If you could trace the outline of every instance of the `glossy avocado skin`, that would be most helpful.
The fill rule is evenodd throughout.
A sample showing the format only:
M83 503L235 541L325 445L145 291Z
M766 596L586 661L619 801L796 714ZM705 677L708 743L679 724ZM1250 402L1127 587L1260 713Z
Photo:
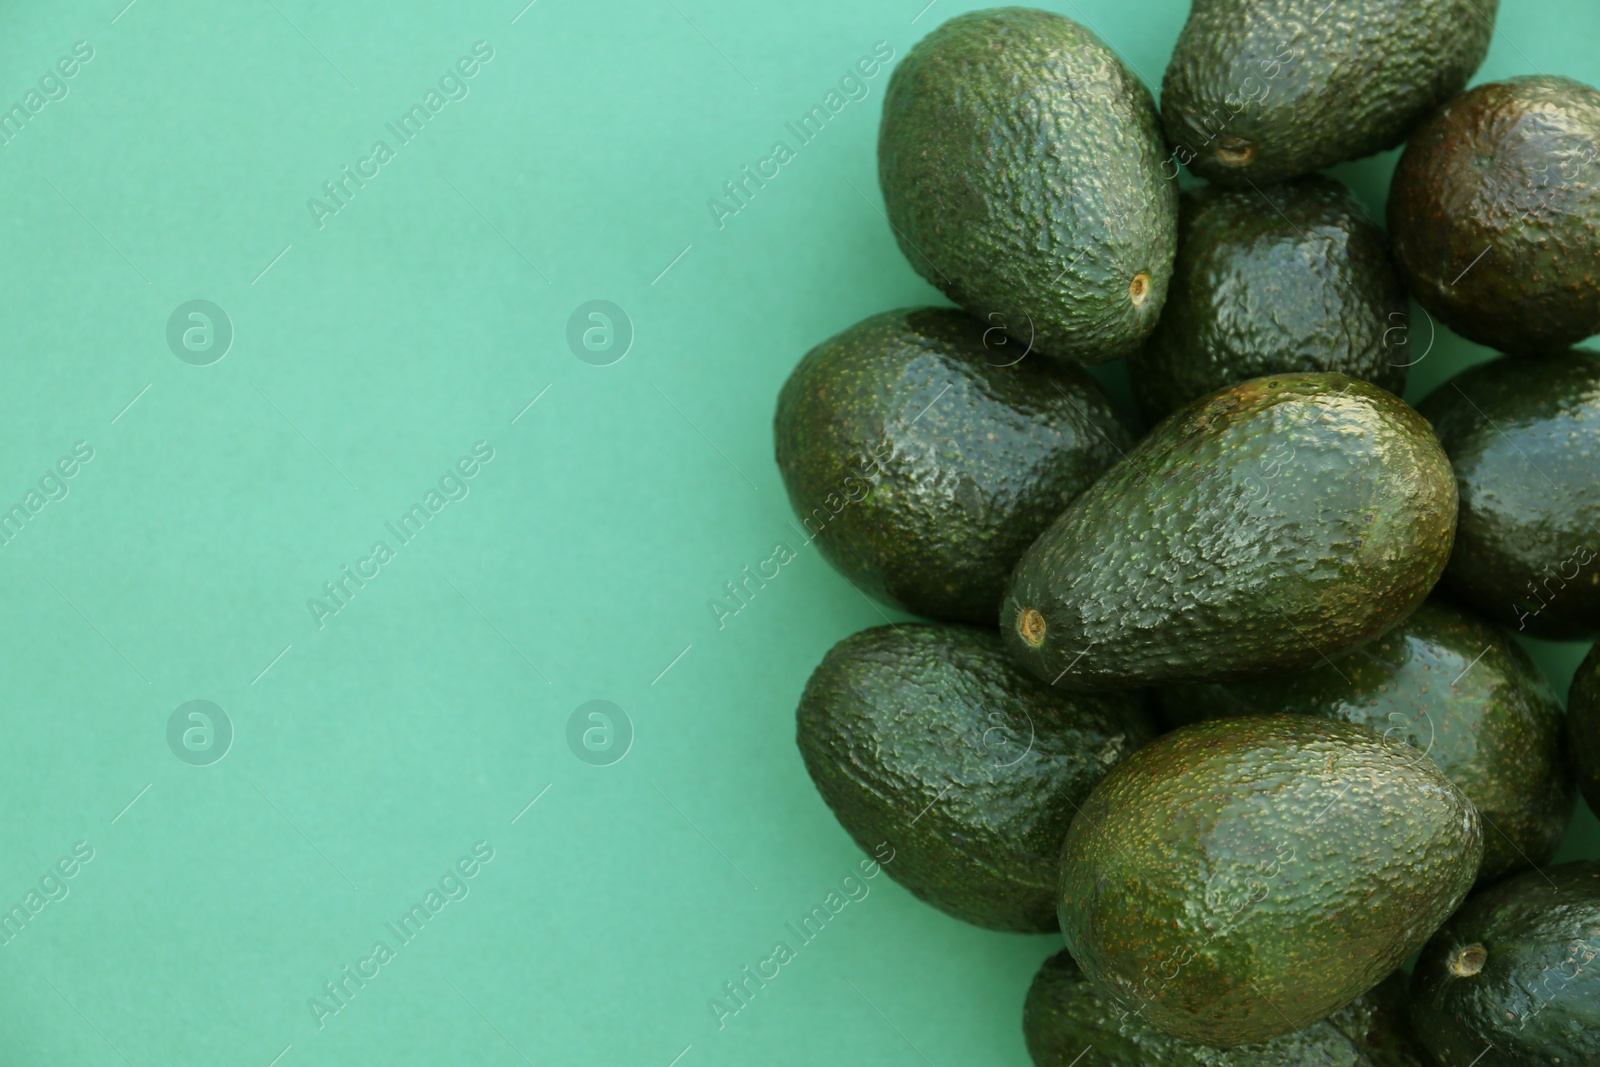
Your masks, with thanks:
M1368 728L1299 714L1229 718L1197 723L1162 736L1114 768L1089 796L1063 843L1059 918L1068 950L1091 980L1173 1036L1222 1048L1267 1040L1325 1018L1378 983L1418 949L1469 892L1483 849L1476 809L1431 763Z
M1064 950L1044 962L1028 990L1023 1013L1024 1037L1035 1067L1319 1067L1410 1067L1402 1064L1376 1064L1358 1050L1355 1041L1329 1022L1321 1022L1259 1044L1221 1050L1170 1036L1143 1020L1136 1011L1122 1006L1092 985Z
M1496 0L1270 0L1195 0L1162 80L1162 117L1167 139L1175 147L1169 173L1180 163L1210 182L1244 187L1280 181L1396 146L1437 105L1461 90L1483 59L1491 39Z
M1600 627L1600 500L1594 489L1595 472L1600 466L1600 355L1576 350L1532 359L1501 359L1474 366L1442 384L1419 405L1420 412L1430 420L1453 465L1460 495L1460 514L1455 546L1443 582L1450 594L1497 624L1538 637L1567 640L1593 635Z
M1096 36L1067 18L1035 9L1011 7L970 12L951 19L920 40L895 69L886 92L878 145L879 177L889 220L904 254L923 277L984 321L1005 327L1023 348L1091 364L1130 355L1155 325L1164 301L1176 243L1177 187L1159 174L1166 153L1153 100L1145 87Z
M1600 862L1582 861L1524 873L1475 893L1426 946L1412 974L1412 1017L1419 1035L1441 1065L1476 1063L1478 1067L1574 1067L1600 1063Z
M1600 91L1569 78L1537 76L1481 85L1447 103L1414 133L1393 174L1388 203L1388 223L1397 261L1408 288L1431 314L1467 339L1513 354L1559 351L1600 331L1600 195Z
M1264 676L1311 667L1387 629L1423 601L1447 561L1455 522L1456 492L1449 465L1426 422L1391 393L1336 373L1261 377L1214 393L1171 415L1070 505L1018 562L1002 608L1001 627L1009 647L1037 676L1058 686L1099 689Z
M1321 175L1311 175L1281 185L1239 190L1208 187L1181 195L1177 259L1162 319L1130 367L1134 394L1146 418L1153 422L1198 396L1251 377L1298 371L1337 371L1372 382L1399 395L1406 381L1408 302L1388 253L1386 238L1343 184Z
M1327 1018L1326 1023L1339 1030L1368 1058L1374 1067L1433 1067L1429 1054L1416 1035L1409 1016L1408 974L1397 971L1347 1006Z
M1191 719L1282 712L1316 715L1364 725L1423 751L1477 807L1483 820L1484 856L1479 876L1484 882L1549 859L1560 845L1573 809L1573 784L1562 747L1564 717L1561 706L1527 654L1504 633L1446 602L1428 601L1390 631L1337 658L1301 673L1269 679L1165 688L1160 695L1165 713Z
M1600 813L1600 652L1592 648L1575 673L1568 697L1567 728L1567 754L1580 788L1591 810Z
M776 456L794 511L829 560L863 591L927 617L992 626L1010 569L1027 546L1072 499L1132 446L1132 433L1101 387L1080 367L1018 357L1022 350L1000 331L953 309L923 308L888 312L865 320L813 349L798 365L780 392L775 421Z
M886 841L894 850L894 861L883 868L924 901L970 923L1001 930L1043 932L1056 930L1055 885L1060 843L1077 808L1105 772L1156 733L1139 697L1131 695L1073 697L1043 687L1014 666L993 631L941 624L904 624L865 630L841 641L829 652L805 686L797 714L799 749L820 794L855 841L870 852Z

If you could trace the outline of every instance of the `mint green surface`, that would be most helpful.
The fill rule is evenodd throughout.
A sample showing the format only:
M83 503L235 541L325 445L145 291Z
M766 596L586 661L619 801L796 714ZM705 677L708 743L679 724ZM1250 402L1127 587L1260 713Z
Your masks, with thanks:
M23 106L0 139L7 349L0 413L0 506L22 506L0 554L6 728L0 802L0 905L27 918L0 946L0 1062L19 1065L594 1064L1025 1064L1019 1009L1032 972L1058 940L980 932L917 902L883 875L846 882L863 859L811 789L793 743L793 706L809 671L833 641L888 618L800 544L771 457L770 414L779 385L806 348L872 312L938 299L903 260L880 213L873 145L887 71L846 79L876 47L896 57L961 4L742 4L716 0L422 4L74 0L8 7L0 22L0 100ZM1588 0L1507 0L1483 79L1537 70L1600 82L1600 9ZM1155 85L1187 7L1086 0L1046 6L1090 23ZM592 299L624 308L635 336L620 362L592 366L568 348L568 317ZM623 708L635 735L620 762L591 766L568 745L568 718L591 699ZM231 749L206 767L179 760L167 737L175 708L210 700L232 723ZM167 344L168 316L193 299L223 308L234 334L223 359L197 319L186 363ZM794 951L738 1013L718 1020L708 1003L782 941ZM1416 370L1412 399L1486 352L1441 332ZM709 603L782 544L797 554L720 624ZM707 203L747 165L774 176L722 224ZM1380 216L1393 153L1338 169ZM806 144L787 129L835 89L843 106ZM846 904L809 943L787 929L834 893ZM1539 660L1563 692L1582 646L1540 646ZM323 592L347 565L371 576L341 604ZM1567 853L1600 856L1600 833L1586 812ZM371 975L338 1002L323 991L349 967ZM389 130L416 103L428 121L408 142ZM348 167L369 176L336 201L322 191ZM416 904L428 920L408 942L389 929ZM426 524L404 542L389 529L416 504ZM471 78L445 77L482 41Z

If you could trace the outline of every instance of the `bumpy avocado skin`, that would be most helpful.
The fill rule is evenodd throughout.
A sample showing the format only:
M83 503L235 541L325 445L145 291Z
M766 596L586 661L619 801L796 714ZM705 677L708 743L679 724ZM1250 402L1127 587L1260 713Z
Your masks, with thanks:
M1365 725L1424 752L1476 806L1482 816L1485 852L1479 876L1484 882L1549 859L1560 845L1573 809L1574 787L1563 750L1564 717L1561 706L1529 656L1504 633L1448 603L1430 600L1389 632L1309 671L1277 678L1164 688L1159 696L1167 718L1198 719L1242 714L1301 713Z
M1169 173L1181 162L1197 175L1219 184L1242 186L1280 181L1395 146L1437 105L1461 90L1486 55L1499 0L1240 0L1195 0L1164 76L1161 107L1167 140L1175 147Z
M962 306L1047 355L1090 364L1130 355L1155 325L1165 299L1175 246L1177 189L1159 173L1166 152L1150 92L1096 36L1070 19L1041 10L1012 7L971 12L951 19L917 42L895 70L887 88L878 144L879 176L887 214L903 252L918 272Z
M1064 950L1043 963L1032 982L1025 1001L1023 1019L1024 1037L1035 1067L1409 1067L1413 1065L1391 1062L1379 1064L1361 1053L1355 1040L1329 1022L1320 1022L1258 1044L1220 1050L1170 1036L1144 1021L1135 1010L1122 1006L1092 985Z
M1336 371L1367 380L1399 395L1412 357L1407 354L1408 300L1389 256L1386 238L1347 189L1329 177L1312 175L1279 185L1241 191L1210 187L1181 194L1177 259L1165 309L1157 328L1130 366L1133 391L1143 413L1152 423L1196 397L1239 381L1270 374L1303 371Z
M776 456L794 511L828 559L863 591L927 617L992 626L1011 568L1031 541L1091 482L1132 446L1132 432L1105 392L1082 367L1019 357L1023 350L1002 332L953 309L923 308L888 312L865 320L813 349L798 365L780 392L775 420Z
M1409 1016L1408 976L1402 971L1396 971L1366 993L1327 1018L1326 1023L1341 1031L1368 1059L1374 1067L1433 1067L1429 1054L1417 1038Z
M1377 984L1423 943L1465 897L1475 878L1483 846L1477 812L1428 760L1365 727L1300 714L1218 719L1186 726L1142 747L1100 781L1072 825L1063 844L1059 917L1067 948L1090 979L1168 1034L1221 1048L1267 1040L1325 1018Z
M1007 645L1038 677L1063 687L1099 689L1264 676L1311 667L1383 631L1421 604L1450 556L1457 494L1448 462L1425 421L1397 398L1376 386L1336 374L1293 374L1255 379L1218 391L1173 414L1071 504L1020 559L1000 614Z
M1489 1067L1587 1067L1600 1062L1600 862L1581 861L1521 874L1475 893L1426 946L1412 974L1412 1017L1418 1034L1440 1065ZM1485 950L1480 960L1470 951L1475 945Z
M1600 354L1576 350L1532 359L1500 359L1472 367L1441 385L1419 405L1420 412L1430 420L1453 466L1461 500L1456 543L1442 584L1453 596L1506 628L1545 638L1574 639L1593 635L1600 627L1600 495L1595 492L1596 471L1600 469Z
M1567 728L1567 754L1581 790L1592 811L1600 812L1600 651L1598 646L1591 649L1575 673L1568 697Z
M1409 290L1431 314L1467 339L1511 353L1560 351L1600 331L1600 166L1600 91L1563 77L1536 76L1481 85L1449 102L1414 133L1394 172L1388 202L1388 224L1396 259Z
M1060 843L1078 807L1105 772L1156 733L1138 695L1068 696L1041 685L1015 667L992 631L950 625L904 624L869 629L842 640L827 654L804 688L797 715L799 749L821 795L856 842L871 853L886 841L895 855L883 868L920 898L961 919L993 929L1040 932L1057 930L1055 888Z

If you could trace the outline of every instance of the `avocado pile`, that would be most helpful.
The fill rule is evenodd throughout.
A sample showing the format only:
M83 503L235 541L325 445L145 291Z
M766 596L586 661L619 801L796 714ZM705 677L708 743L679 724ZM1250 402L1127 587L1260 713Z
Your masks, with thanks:
M914 269L958 306L892 309L849 328L808 352L781 389L775 419L775 456L796 514L824 555L860 592L929 620L866 629L833 646L803 689L797 743L809 775L844 829L911 893L960 920L1001 931L1060 933L1066 948L1043 962L1021 1009L1027 1047L1038 1067L1579 1067L1600 1064L1600 860L1551 865L1579 795L1600 806L1600 648L1582 664L1565 709L1513 634L1572 640L1600 636L1600 354L1571 347L1600 332L1600 91L1547 73L1465 88L1489 49L1497 0L1195 0L1162 82L1162 103L1091 30L1053 12L1016 7L967 12L928 33L893 71L877 141L880 183L892 235ZM1415 409L1404 402L1410 299L1458 334L1504 353L1447 381ZM1401 145L1384 231L1324 168ZM1125 359L1141 419L1121 410L1084 365Z

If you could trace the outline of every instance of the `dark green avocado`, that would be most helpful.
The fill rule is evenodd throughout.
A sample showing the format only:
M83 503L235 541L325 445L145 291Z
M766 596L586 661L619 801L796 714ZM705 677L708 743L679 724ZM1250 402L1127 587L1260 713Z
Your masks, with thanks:
M1412 974L1412 1017L1418 1034L1442 1067L1589 1067L1600 1062L1600 862L1584 861L1524 873L1476 892L1427 944Z
M1163 79L1161 109L1167 140L1175 147L1167 173L1184 163L1194 174L1220 184L1262 186L1394 147L1436 106L1460 91L1486 55L1499 0L1194 0Z
M1474 366L1442 384L1418 407L1432 424L1453 465L1460 496L1460 513L1455 546L1443 581L1448 592L1495 623L1542 638L1569 639L1591 636L1600 628L1600 496L1595 489L1600 463L1600 355L1581 350L1529 359L1500 359Z
M1035 1067L1412 1067L1392 1060L1380 1064L1361 1054L1355 1041L1329 1022L1319 1022L1259 1044L1219 1050L1168 1035L1142 1019L1137 1011L1122 1006L1091 984L1065 950L1044 962L1028 990L1023 1013L1024 1037Z
M1397 971L1347 1006L1327 1018L1326 1023L1338 1029L1377 1067L1433 1067L1430 1056L1416 1035L1409 1016L1408 976L1402 971ZM1315 1067L1307 1061L1305 1067Z
M1165 688L1159 696L1168 718L1196 719L1240 714L1303 713L1365 725L1421 750L1476 805L1482 817L1485 849L1479 878L1486 881L1549 859L1561 844L1573 806L1573 784L1562 748L1563 714L1560 704L1528 655L1502 631L1447 603L1430 600L1391 630L1345 654L1302 673L1269 679Z
M1576 671L1568 696L1567 729L1567 753L1583 794L1591 810L1600 814L1600 650L1592 648Z
M1078 807L1106 772L1155 733L1136 695L1070 697L1039 684L1015 667L992 632L951 625L912 624L868 629L835 644L809 679L798 707L798 744L806 766L823 798L855 841L870 853L886 842L895 858L883 868L921 899L963 920L994 929L1041 932L1056 930L1055 889L1060 843Z
M1229 717L1185 726L1137 750L1097 784L1069 829L1063 846L1059 917L1067 948L1091 981L1168 1034L1220 1048L1265 1041L1324 1019L1379 983L1425 942L1467 895L1477 872L1483 846L1476 808L1427 759L1363 726L1302 715Z
M1239 190L1208 187L1181 195L1177 259L1165 309L1154 333L1130 365L1133 391L1146 418L1153 422L1193 399L1233 383L1269 374L1302 371L1336 371L1367 380L1399 395L1406 381L1408 301L1389 256L1386 238L1344 186L1329 177L1312 175L1281 185Z
M1077 499L1023 555L1011 579L999 620L1008 645L1038 678L1066 687L1100 689L1265 676L1311 667L1378 634L1411 612L1428 594L1449 556L1456 511L1455 484L1446 457L1425 421L1397 398L1376 386L1335 373L1265 376L1208 395L1169 417Z
M1408 288L1427 311L1467 339L1511 353L1559 351L1600 331L1600 96L1599 90L1564 77L1537 76L1481 85L1450 101L1414 133L1394 172L1388 200L1388 224L1398 265Z
M1093 33L1067 18L1037 9L1010 7L971 12L952 18L917 43L895 69L886 92L878 145L879 177L889 222L905 255L921 275L975 315L1010 332L1020 345L1053 356L1092 364L1131 354L1154 327L1164 302L1175 248L1177 189L1160 174L1165 150L1151 93Z
M885 313L863 321L815 348L798 365L780 392L775 420L776 458L795 512L828 559L863 591L926 616L992 626L1008 576L1018 557L1058 513L1132 445L1132 435L1104 391L1082 367L1020 357L1023 350L1002 332L953 309L925 308Z

